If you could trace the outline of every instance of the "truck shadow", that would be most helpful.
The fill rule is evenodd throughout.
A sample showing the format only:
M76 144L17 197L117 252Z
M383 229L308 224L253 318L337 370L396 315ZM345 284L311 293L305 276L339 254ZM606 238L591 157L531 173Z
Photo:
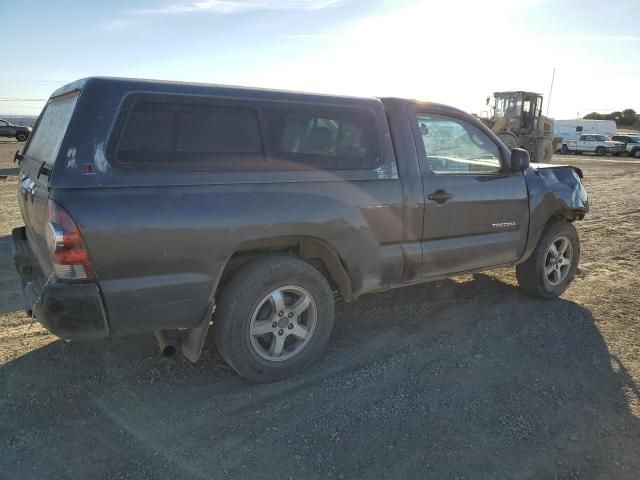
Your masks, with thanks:
M220 361L209 338L202 360L195 366L180 358L159 358L151 335L90 343L57 341L1 366L0 469L10 478L72 477L235 478L639 478L640 425L629 404L640 400L640 392L624 366L609 352L590 311L568 300L540 301L521 294L519 290L488 275L475 275L472 279L443 281L366 297L338 307L335 332L325 355L303 375L272 385L255 385L245 382Z
M18 288L19 279L14 267L11 242L12 242L11 235L0 236L0 314L13 312L22 308L22 305Z

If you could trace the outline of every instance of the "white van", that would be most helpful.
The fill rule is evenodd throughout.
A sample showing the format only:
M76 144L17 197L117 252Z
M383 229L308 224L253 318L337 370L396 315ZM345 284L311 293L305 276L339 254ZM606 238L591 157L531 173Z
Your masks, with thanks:
M596 120L574 119L568 120L555 120L554 129L554 137L561 137L563 146L567 141L578 140L581 135L586 134L601 134L610 137L616 134L616 123L612 120Z

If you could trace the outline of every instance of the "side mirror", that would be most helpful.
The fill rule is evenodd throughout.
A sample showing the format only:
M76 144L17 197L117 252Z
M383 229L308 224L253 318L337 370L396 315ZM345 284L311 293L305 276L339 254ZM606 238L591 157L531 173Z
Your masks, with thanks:
M529 152L523 149L519 148L513 148L511 151L510 163L511 171L514 172L521 172L525 170L529 167L530 163L530 157Z

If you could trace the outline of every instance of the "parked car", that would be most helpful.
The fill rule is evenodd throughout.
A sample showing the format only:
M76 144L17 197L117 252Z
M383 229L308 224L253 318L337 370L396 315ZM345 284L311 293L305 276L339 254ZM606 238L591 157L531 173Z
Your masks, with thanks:
M612 137L612 140L623 142L625 144L625 148L628 155L636 158L640 158L640 135L616 135Z
M625 147L624 143L610 140L609 137L602 135L581 135L578 140L563 142L561 151L563 154L572 153L582 154L583 152L594 153L599 156L603 156L610 152L613 156L618 156L625 152Z
M89 77L61 88L51 96L20 159L19 203L26 225L13 231L16 266L22 282L26 310L53 333L67 339L85 339L155 331L162 346L170 345L166 330L181 329L183 354L196 362L213 315L214 339L223 358L240 374L256 382L272 381L296 374L317 358L328 340L334 321L334 299L351 302L365 294L500 266L513 265L522 290L543 299L560 296L575 276L581 246L573 221L583 219L589 207L578 168L556 165L530 165L527 151L508 148L478 119L452 107L403 99L358 98L196 84Z
M12 137L21 142L26 141L31 133L32 129L31 127L23 126L17 126L6 120L0 119L0 137Z
M581 135L592 134L600 134L609 137L613 136L616 132L616 123L612 120L598 120L576 119L569 119L565 120L554 120L554 137L558 137L563 139L563 143L573 140L578 140ZM560 143L560 148L563 146Z

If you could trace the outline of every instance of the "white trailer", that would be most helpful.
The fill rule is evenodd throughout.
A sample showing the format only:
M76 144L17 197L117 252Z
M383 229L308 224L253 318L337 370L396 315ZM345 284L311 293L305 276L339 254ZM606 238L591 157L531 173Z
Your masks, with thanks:
M554 138L558 137L562 138L562 145L566 145L567 141L578 140L582 134L599 134L611 137L616 134L616 123L612 120L597 120L575 119L569 120L555 120L554 129Z

